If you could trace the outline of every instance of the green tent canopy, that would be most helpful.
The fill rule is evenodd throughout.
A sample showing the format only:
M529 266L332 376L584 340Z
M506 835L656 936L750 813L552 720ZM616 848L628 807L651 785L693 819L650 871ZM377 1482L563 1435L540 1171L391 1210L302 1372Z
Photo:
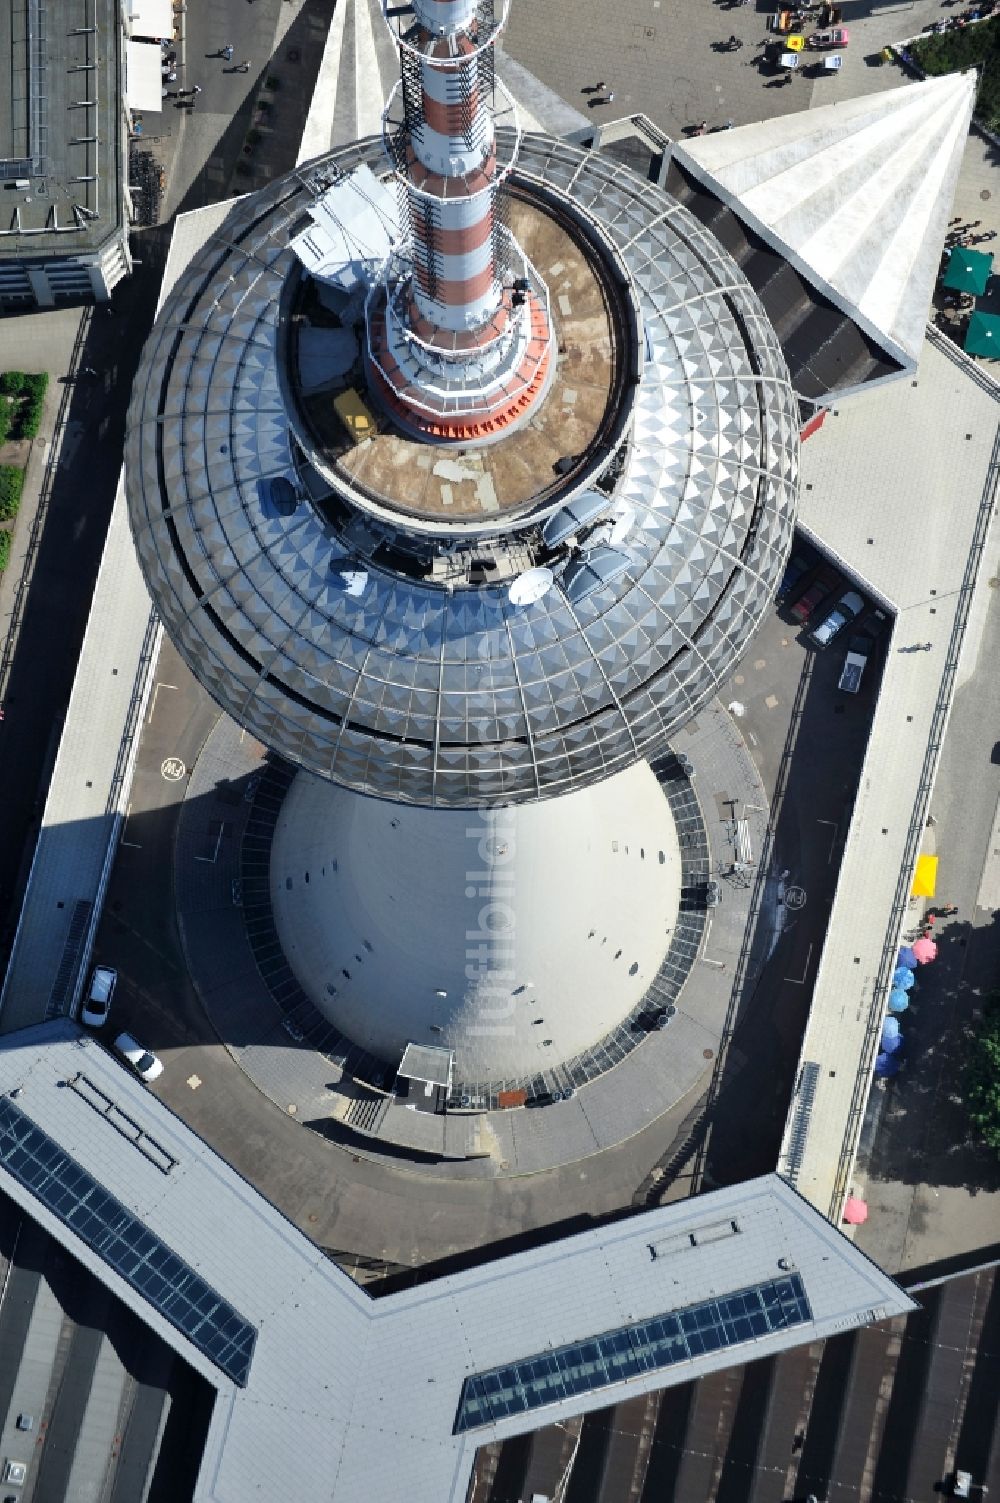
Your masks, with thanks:
M972 312L963 348L968 353L989 358L1000 359L1000 316L978 312Z
M993 255L974 250L956 247L951 252L947 269L943 278L943 286L948 289L979 296L984 293L992 269Z

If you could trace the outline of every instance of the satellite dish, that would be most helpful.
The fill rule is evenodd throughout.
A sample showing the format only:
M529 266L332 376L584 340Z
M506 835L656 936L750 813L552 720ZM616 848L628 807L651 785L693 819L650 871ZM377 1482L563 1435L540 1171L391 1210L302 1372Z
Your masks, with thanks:
M508 592L510 603L517 607L530 605L544 597L554 582L554 575L551 569L544 567L536 567L523 572L511 582Z

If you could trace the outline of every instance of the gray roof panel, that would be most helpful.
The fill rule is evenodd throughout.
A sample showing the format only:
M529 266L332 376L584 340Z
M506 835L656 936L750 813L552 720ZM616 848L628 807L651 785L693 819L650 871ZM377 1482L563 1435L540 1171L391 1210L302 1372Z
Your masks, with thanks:
M247 1385L240 1389L0 1162L0 1186L211 1382L219 1391L196 1494L203 1502L270 1494L308 1503L360 1498L379 1503L462 1503L477 1444L712 1371L907 1310L912 1301L776 1175L662 1208L373 1301L89 1036L63 1021L0 1038L0 1096L18 1088L17 1108L228 1301L258 1333ZM452 1434L465 1379L547 1350L795 1273L801 1282L812 1320L495 1422L473 1436ZM167 1175L95 1113L84 1098L62 1083L81 1069L177 1160ZM420 1352L419 1375L399 1354Z

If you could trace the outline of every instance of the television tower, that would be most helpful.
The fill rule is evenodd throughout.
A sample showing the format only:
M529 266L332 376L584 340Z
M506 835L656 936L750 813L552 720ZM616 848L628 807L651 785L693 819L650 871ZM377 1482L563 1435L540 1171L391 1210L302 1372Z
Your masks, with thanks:
M507 17L509 0L496 13L493 0L416 0L393 27L385 0L385 15L400 52L401 76L383 115L383 138L399 185L403 247L388 261L368 303L368 366L373 385L397 422L424 439L486 444L507 435L543 398L554 370L553 332L546 286L503 221L503 185L515 162L520 138L513 101L495 77L494 47ZM513 129L503 146L498 142L496 98Z

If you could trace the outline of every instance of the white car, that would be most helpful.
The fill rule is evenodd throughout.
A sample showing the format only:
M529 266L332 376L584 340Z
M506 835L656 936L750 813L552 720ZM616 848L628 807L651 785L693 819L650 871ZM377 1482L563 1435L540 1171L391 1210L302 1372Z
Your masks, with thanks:
M112 968L98 965L93 972L88 993L81 1012L81 1021L89 1027L98 1028L104 1025L107 1020L117 980L117 972Z
M124 1032L116 1037L113 1048L124 1057L140 1077L147 1082L157 1079L163 1072L163 1063L155 1054L144 1048L130 1033Z
M807 636L817 648L825 648L843 628L864 609L864 598L855 591L849 590L841 595L819 623Z

